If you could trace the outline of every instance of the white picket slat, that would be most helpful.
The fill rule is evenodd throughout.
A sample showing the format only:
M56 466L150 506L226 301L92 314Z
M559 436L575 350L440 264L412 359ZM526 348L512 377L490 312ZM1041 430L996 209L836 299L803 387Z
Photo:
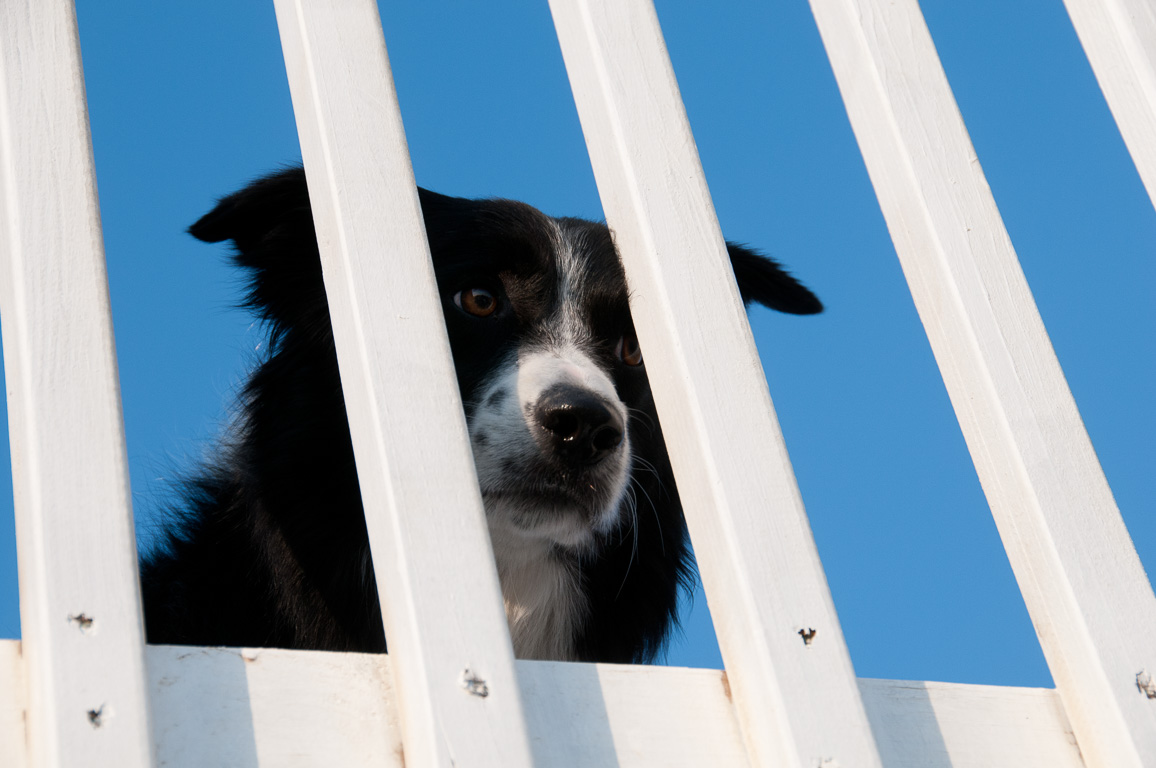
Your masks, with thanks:
M117 370L85 94L74 10L71 0L0 3L0 299L13 466L23 650L27 665L29 758L38 766L82 765L113 768L152 765L152 757L138 572Z
M1156 599L1126 530L1060 368L958 110L916 0L811 0L811 5L886 221L996 522L1054 678L1089 767L1156 766L1156 702L1139 689L1138 675L1156 670Z
M401 706L407 766L527 766L532 762L506 622L424 228L377 8L373 0L277 0L276 8L319 244L385 625ZM484 680L488 695L472 694L463 683L464 674Z
M1156 5L1149 0L1063 0L1069 15L1101 88L1152 202L1156 207Z
M170 768L285 766L328 768L403 768L396 696L388 656L262 649L151 646L147 654L160 763ZM599 664L516 661L537 756L549 768L741 768L749 764L724 671ZM925 682L863 679L857 681L887 768L1083 768L1079 751L1055 690ZM22 675L17 641L0 641L0 758L4 768L29 768L20 752L5 752L8 744L19 745L23 690L6 684Z
M765 381L653 6L649 0L551 0L551 7L603 205L627 270L634 318L720 644L753 765L812 768L822 760L863 767L880 765L841 631Z

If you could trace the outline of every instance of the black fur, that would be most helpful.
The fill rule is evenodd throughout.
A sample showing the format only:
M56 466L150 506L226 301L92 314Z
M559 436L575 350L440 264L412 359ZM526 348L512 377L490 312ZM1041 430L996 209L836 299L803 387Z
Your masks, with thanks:
M383 652L385 643L304 174L299 167L271 175L228 197L188 230L207 242L233 241L236 263L249 272L247 304L268 323L270 351L244 387L239 417L215 460L187 484L184 501L164 540L145 558L142 567L148 640L153 643L280 647ZM630 410L631 483L639 508L581 552L555 551L552 556L580 561L581 584L590 605L586 620L574 630L574 659L612 662L653 660L675 623L678 591L694 579L684 522L644 367L626 365L614 355L614 340L632 334L625 279L607 227L579 219L553 220L588 261L589 283L578 297L557 295L550 220L534 208L510 201L451 198L421 190L421 201L467 419L480 407L500 407L503 394L494 393L479 405L480 387L513 345L546 344L540 322L564 300L579 300L594 332L585 344L590 357L609 374L620 399ZM818 300L772 261L739 245L728 245L743 299L804 315L822 310ZM501 293L504 312L483 323L454 306L454 293L479 284Z

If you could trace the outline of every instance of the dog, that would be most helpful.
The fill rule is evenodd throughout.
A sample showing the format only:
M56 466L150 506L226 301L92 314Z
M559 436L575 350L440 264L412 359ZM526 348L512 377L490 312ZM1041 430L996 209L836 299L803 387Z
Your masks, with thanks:
M680 502L629 309L627 282L608 227L579 218L553 218L520 201L448 197L421 189L419 195L515 653L520 658L633 663L654 661L677 622L678 593L693 586L695 573ZM277 647L383 653L386 645L304 171L298 166L265 177L223 200L188 230L202 242L233 242L235 262L249 277L245 303L265 322L270 336L267 351L243 388L236 418L213 458L187 480L162 537L141 562L147 636L150 643ZM821 312L821 302L774 261L738 244L727 244L742 299L796 315Z

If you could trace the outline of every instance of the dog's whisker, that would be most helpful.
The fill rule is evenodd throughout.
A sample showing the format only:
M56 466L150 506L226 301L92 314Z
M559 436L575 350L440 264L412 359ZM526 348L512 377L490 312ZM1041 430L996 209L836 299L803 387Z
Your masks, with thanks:
M647 491L642 485L636 483L637 487L645 496L651 507L659 534L658 538L660 543L663 556L666 557L665 544L665 540L662 534L662 522L657 507Z
M632 533L632 549L625 573L615 596L616 601L620 596L629 576L633 564L638 552L638 541L639 534L637 520L637 497L634 488L635 483L632 479L626 489L628 497L624 499L629 513L630 525Z

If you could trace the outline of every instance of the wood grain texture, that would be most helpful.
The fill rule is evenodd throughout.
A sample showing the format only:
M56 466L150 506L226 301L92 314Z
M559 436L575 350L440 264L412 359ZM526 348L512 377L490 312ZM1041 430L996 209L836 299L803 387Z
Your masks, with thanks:
M0 4L0 300L13 470L23 648L29 689L27 731L29 757L37 767L76 765L123 768L152 764L137 562L116 361L76 21L71 0L15 0Z
M370 0L277 0L276 8L310 193L359 477L389 646L395 660L406 766L527 766L531 759L507 626L419 204L376 5ZM461 684L464 670L486 680L488 696L471 695Z
M865 768L880 764L837 618L743 308L655 13L650 0L552 0L551 7L606 216L622 254L631 291L631 306L720 645L753 765L813 768L822 760ZM804 643L799 631L815 630L813 641Z
M915 0L811 0L812 8L877 195L928 337L1050 668L1089 767L1156 766L1156 702L1138 691L1137 673L1156 668L1156 599L1120 516L1044 328Z
M402 768L400 733L390 662L387 656L259 649L217 649L150 645L147 653L160 763L168 768L291 766L295 768ZM518 661L531 734L540 763L551 768L745 768L745 747L723 672L714 670ZM1055 690L882 680L857 681L887 768L1083 768L1079 752ZM29 768L19 750L24 689L4 684L22 675L17 641L0 641L0 754L5 768Z
M1069 15L1101 88L1152 202L1156 206L1156 5L1149 0L1064 0Z

